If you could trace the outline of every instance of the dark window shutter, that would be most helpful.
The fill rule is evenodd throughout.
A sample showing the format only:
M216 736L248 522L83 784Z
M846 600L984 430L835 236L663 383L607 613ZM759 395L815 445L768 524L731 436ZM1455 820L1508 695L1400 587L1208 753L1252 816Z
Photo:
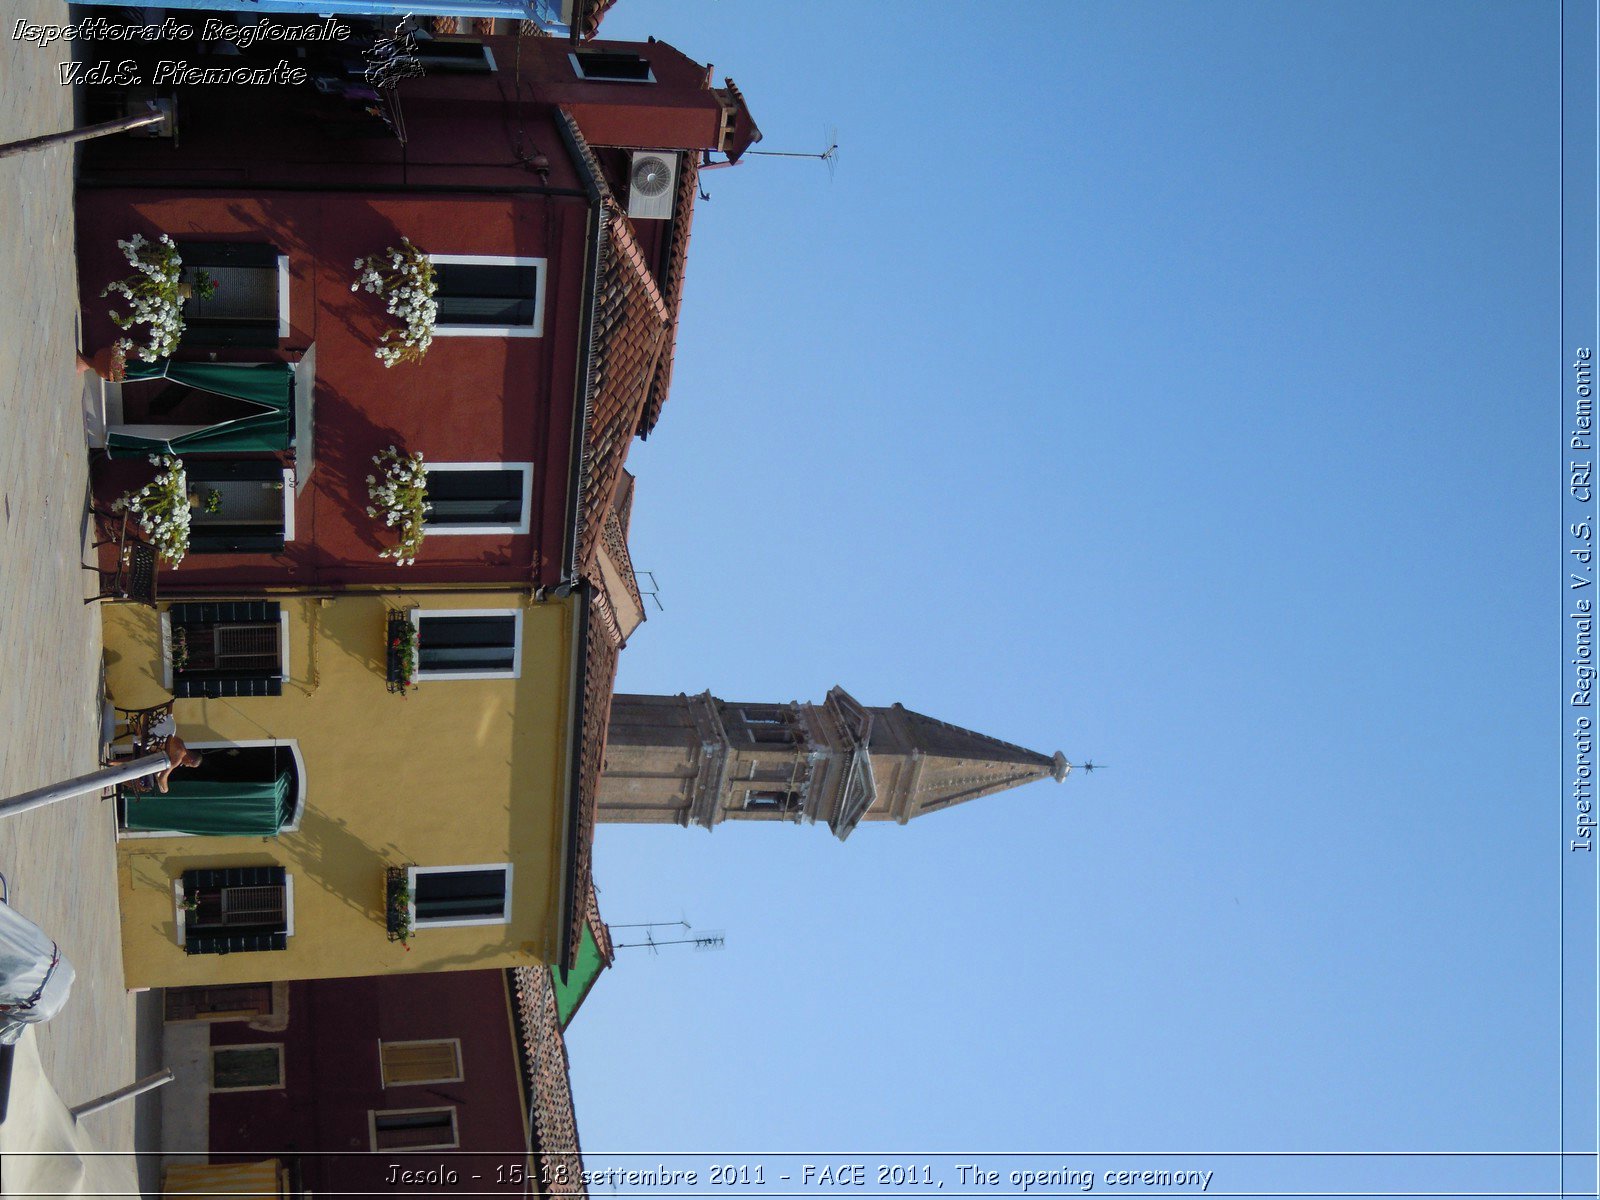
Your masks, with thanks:
M196 346L270 348L279 345L279 325L276 319L231 319L187 318L180 341Z
M435 469L429 473L427 488L430 511L427 516L428 526L491 524L516 524L522 519L523 471L514 469L460 471Z
M287 929L247 926L236 929L220 929L213 927L186 931L184 951L188 954L218 954L286 949ZM285 888L287 870L281 866L259 866L192 870L183 872L182 879L184 897L204 900L205 895L235 888Z
M268 670L228 670L188 669L175 672L173 691L178 698L213 697L281 696L282 692L281 667ZM279 602L259 601L227 601L198 603L176 603L169 608L169 619L174 629L199 627L208 631L212 626L233 624L278 625L281 609Z
M415 876L414 901L418 920L464 919L488 917L498 918L504 913L506 878L504 869L436 872L420 872Z
M419 617L418 666L421 671L508 671L514 669L515 616L454 617L438 615Z
M253 553L282 554L286 545L282 530L263 532L260 526L207 523L203 525L196 524L191 527L189 549L191 553L210 554L240 554Z
M275 459L254 459L234 458L218 460L208 460L195 455L186 455L184 459L187 477L192 486L208 482L231 481L250 481L281 482L283 478L283 463Z
M281 608L279 602L259 601L225 601L197 603L173 603L168 610L173 625L272 622L280 619Z
M194 268L209 267L277 267L280 250L270 243L259 242L197 241L177 240L176 246L185 267Z
M173 691L176 698L274 697L282 695L282 676L260 676L195 673L183 673L174 679Z
M435 263L437 319L438 324L501 325L531 325L535 317L539 268L524 265L474 263Z

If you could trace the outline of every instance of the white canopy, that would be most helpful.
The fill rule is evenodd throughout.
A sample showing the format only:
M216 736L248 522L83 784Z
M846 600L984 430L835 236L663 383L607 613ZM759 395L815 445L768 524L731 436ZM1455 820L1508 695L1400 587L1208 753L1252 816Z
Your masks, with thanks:
M100 1153L87 1133L79 1126L44 1074L36 1043L36 1033L24 1026L16 1043L7 1119L0 1126L0 1197L139 1195L134 1155Z

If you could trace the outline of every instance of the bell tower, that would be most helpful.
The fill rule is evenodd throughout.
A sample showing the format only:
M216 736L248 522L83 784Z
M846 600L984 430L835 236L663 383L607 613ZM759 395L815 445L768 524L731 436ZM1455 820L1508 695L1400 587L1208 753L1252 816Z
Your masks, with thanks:
M824 823L843 841L863 820L899 822L1046 777L1062 781L1072 767L1061 753L1045 755L924 716L898 705L866 708L837 686L819 703L734 703L709 694L666 696L616 694L613 699L597 817L603 822L668 823L712 828L726 819Z

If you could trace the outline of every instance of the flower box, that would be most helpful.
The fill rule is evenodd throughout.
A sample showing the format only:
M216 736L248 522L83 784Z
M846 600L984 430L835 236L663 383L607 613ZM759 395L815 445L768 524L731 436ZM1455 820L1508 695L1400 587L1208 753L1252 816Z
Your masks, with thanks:
M389 692L403 694L416 686L415 681L417 658L417 630L406 611L392 610L388 616L385 635L386 655L386 681Z
M410 909L412 897L409 882L409 868L415 864L387 867L385 871L385 919L388 941L407 944L412 932Z

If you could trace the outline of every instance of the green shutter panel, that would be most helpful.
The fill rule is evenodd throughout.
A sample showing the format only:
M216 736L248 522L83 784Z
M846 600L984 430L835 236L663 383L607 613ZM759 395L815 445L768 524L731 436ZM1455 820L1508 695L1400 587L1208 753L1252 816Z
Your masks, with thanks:
M285 950L287 945L286 912L270 923L276 928L260 925L242 925L235 927L214 924L186 930L185 952L190 955ZM286 870L282 865L192 870L183 873L182 880L185 898L200 898L203 912L207 898L228 889L275 889L283 895L286 885Z
M191 668L175 672L173 691L180 698L206 697L210 698L264 696L278 696L282 694L281 666L275 664L271 669L241 670ZM255 601L222 602L173 604L168 611L173 629L185 627L209 630L216 625L243 624L279 624L281 608L277 602Z
M280 252L273 244L264 242L193 241L181 239L175 242L185 268L217 267L265 267L276 268Z

